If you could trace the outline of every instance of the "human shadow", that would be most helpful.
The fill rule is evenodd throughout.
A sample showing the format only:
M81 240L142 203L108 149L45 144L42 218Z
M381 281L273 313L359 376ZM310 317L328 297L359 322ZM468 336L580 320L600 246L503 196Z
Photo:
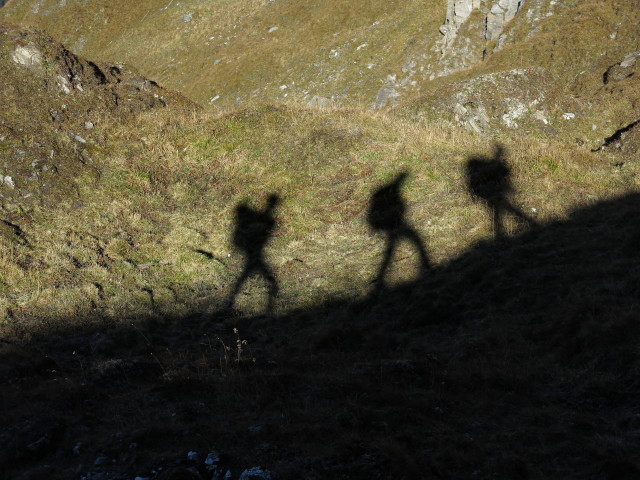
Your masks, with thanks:
M506 214L511 214L531 226L536 225L536 221L512 204L510 197L514 191L511 181L511 170L506 160L504 146L496 144L493 157L473 157L468 160L466 167L466 181L468 190L474 199L484 203L491 212L493 232L496 239L507 237L504 222Z
M244 268L235 283L226 303L228 309L232 308L238 294L246 281L253 275L260 275L268 284L268 312L273 312L279 288L274 271L264 258L264 249L270 239L277 224L274 213L276 206L281 202L277 194L271 194L268 198L266 208L262 210L252 208L245 202L238 204L235 210L235 224L233 238L233 245L243 252L245 259Z
M383 258L374 281L373 293L379 293L384 286L384 277L392 259L395 250L401 240L405 240L412 244L420 258L420 271L422 276L431 269L430 261L427 254L426 249L419 234L405 219L407 208L401 193L402 185L408 176L408 172L400 172L393 181L378 188L371 196L367 216L368 223L373 230L383 232L386 236L386 245Z

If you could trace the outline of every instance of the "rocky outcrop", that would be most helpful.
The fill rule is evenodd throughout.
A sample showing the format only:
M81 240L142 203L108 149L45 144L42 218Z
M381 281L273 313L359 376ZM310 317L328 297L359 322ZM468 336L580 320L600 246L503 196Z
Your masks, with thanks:
M466 21L474 10L481 6L482 0L449 0L448 2L447 13L444 24L440 28L440 32L445 36L444 41L445 45L450 43L456 36L459 29Z
M73 178L82 173L99 174L92 161L96 146L95 136L99 134L101 122L108 117L123 119L132 112L162 107L168 104L185 105L190 104L179 95L164 89L121 66L98 64L78 57L41 31L0 24L0 102L3 106L0 123L0 216L3 211L28 211L32 208L56 204L61 198L67 199L77 195Z
M437 77L461 70L481 61L487 53L487 43L499 40L507 25L520 12L525 0L449 0L445 21L440 28L440 32L443 36L436 46L440 53L439 66L431 77Z
M465 80L440 86L425 100L434 110L440 112L441 116L473 132L484 135L500 129L531 129L544 130L549 125L551 116L547 106L545 91L549 88L550 80L542 68L524 68L481 75Z
M488 41L496 40L502 33L507 23L511 21L519 11L525 0L497 0L491 7L485 19L485 39Z

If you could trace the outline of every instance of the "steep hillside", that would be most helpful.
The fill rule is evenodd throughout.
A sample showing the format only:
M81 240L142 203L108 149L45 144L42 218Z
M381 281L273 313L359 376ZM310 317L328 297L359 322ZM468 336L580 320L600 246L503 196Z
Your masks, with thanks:
M123 480L138 477L168 480L234 477L257 464L285 479L560 478L632 479L638 477L638 337L640 273L638 269L640 165L627 140L637 134L637 59L626 42L593 60L583 56L596 46L584 35L583 55L563 68L603 64L581 80L558 83L562 62L538 53L535 41L558 39L551 15L546 36L505 46L478 66L439 78L396 109L372 111L369 106L325 109L278 103L205 111L122 65L80 59L42 32L5 25L0 27L0 195L0 477L11 479ZM1 11L47 19L71 8L79 20L92 2L11 2ZM529 106L542 125L537 131L527 118L502 113L515 93L552 99L552 107L541 101ZM590 95L603 110L595 131L615 128L614 117L627 125L610 135L606 148L591 148L581 133L598 114ZM271 8L294 8L299 2L234 3L231 18ZM371 2L371 15L339 18L354 29L374 24L388 4ZM539 60L534 67L513 69L518 52ZM180 12L179 27L197 26L198 13ZM148 14L161 17L179 6L169 1ZM470 127L470 132L443 117L449 110ZM103 40L133 45L125 36L136 29ZM181 37L167 25L158 35L173 35L177 47ZM584 10L585 25L591 25L594 9ZM613 4L600 3L602 20ZM608 151L619 142L623 158ZM472 10L467 20L489 14ZM463 92L470 100L448 101ZM122 12L122 22L139 18ZM56 28L76 28L59 20ZM287 42L285 51L302 50Z
M5 19L42 26L74 50L102 60L130 62L146 75L184 93L202 104L226 106L268 102L295 102L320 107L357 104L377 108L409 102L409 111L419 116L440 116L484 134L500 129L532 131L596 149L619 146L628 158L637 152L637 122L640 118L637 53L640 49L640 13L633 1L476 0L331 2L240 0L210 3L201 0L97 3L90 1L27 0L9 2L0 13Z

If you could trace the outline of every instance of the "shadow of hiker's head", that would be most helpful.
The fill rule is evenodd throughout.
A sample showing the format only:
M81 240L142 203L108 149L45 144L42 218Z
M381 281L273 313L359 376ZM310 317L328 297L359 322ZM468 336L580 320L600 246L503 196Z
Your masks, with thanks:
M280 198L277 194L270 194L267 200L267 210L272 210L276 207L281 203L281 199Z
M401 187L409 175L407 171L406 170L397 174L393 182L391 182L399 188Z
M503 145L497 142L494 146L494 153L492 158L493 162L506 164L506 151Z

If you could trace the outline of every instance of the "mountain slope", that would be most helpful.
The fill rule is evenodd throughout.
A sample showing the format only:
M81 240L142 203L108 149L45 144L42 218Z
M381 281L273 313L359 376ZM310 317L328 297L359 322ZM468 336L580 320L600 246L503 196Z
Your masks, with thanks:
M0 476L8 478L211 478L203 460L209 452L220 476L259 464L285 478L636 478L638 474L638 269L640 164L637 160L637 38L629 26L638 13L623 2L564 2L547 15L551 2L529 0L488 40L486 22L495 2L472 1L428 4L447 17L446 41L468 43L471 61L481 45L488 55L480 65L446 64L441 43L409 43L420 31L417 2L389 11L400 2L314 4L313 18L303 2L147 3L153 10L116 2L97 10L91 1L9 2L1 15L49 22L72 43L81 29L88 46L115 44L114 56L147 50L172 83L193 76L193 92L204 92L196 69L174 70L162 61L163 48L200 55L190 42L218 23L247 69L217 80L249 93L264 72L271 86L239 108L203 109L124 66L79 58L39 30L0 25L0 196L0 388ZM364 70L354 57L367 51L360 41L373 30L390 63L407 72L367 83L349 101L365 99L363 107L321 108L299 105L305 91L292 84L299 72L326 68L309 62L308 51L322 44L345 71L327 92L334 97L354 82L350 72ZM275 57L248 40L258 18ZM600 38L625 14L614 43ZM135 37L161 24L157 37ZM417 73L433 58L438 68ZM83 24L72 24L64 12L72 12ZM428 44L431 53L410 65ZM476 8L456 20L464 4ZM397 108L372 111L373 102ZM480 34L480 44L465 41Z
M31 0L7 3L0 14L9 20L42 26L71 47L94 58L134 63L144 74L182 92L202 104L226 106L268 102L292 102L320 106L363 104L375 108L408 103L410 113L420 116L440 116L484 134L502 130L522 130L578 142L592 149L617 146L622 132L627 159L637 153L637 129L629 132L640 118L636 54L640 49L639 14L632 1L566 1L454 0L435 2L329 2L238 0L212 3L193 0L178 2L155 0L144 4L116 1L106 5L83 1Z

